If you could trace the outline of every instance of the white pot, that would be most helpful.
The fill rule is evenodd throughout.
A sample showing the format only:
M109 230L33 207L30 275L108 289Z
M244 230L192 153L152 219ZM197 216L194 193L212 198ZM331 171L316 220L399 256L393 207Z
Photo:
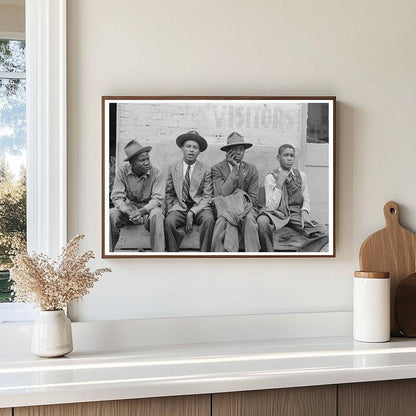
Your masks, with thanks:
M71 322L62 309L57 311L40 311L39 318L34 324L32 337L31 350L32 353L41 357L58 357L63 356L69 353L73 350L72 335Z

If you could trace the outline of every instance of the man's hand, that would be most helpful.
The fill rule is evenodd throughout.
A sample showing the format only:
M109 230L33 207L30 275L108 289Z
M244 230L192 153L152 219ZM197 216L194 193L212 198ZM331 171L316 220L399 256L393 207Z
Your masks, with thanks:
M122 205L121 204L118 208L123 214L129 217L133 214L134 210L130 208L131 207L126 204Z
M305 222L309 222L309 213L305 210L301 210L301 228L303 229L305 225Z
M147 213L146 209L142 208L134 210L131 214L130 213L129 220L134 224L143 224L145 219L144 217Z
M284 183L288 177L290 173L291 172L283 170L278 173L277 187L280 189L282 189Z
M236 160L235 159L236 150L232 148L226 152L226 158L227 162L231 164L234 167L238 166L238 164Z
M188 211L187 213L186 220L185 229L186 233L190 233L192 230L193 226L194 214L192 211Z
M273 215L274 215L278 218L282 220L283 220L288 217L286 216L288 215L286 215L282 212L278 210L274 210L276 211L273 211Z

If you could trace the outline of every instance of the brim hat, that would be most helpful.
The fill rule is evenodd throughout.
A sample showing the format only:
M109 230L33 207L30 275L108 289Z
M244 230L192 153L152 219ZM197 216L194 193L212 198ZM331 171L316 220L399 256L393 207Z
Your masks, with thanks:
M237 132L233 132L228 136L227 140L227 144L219 149L222 151L227 151L234 146L237 146L242 145L247 149L253 146L253 144L244 141L244 137Z
M181 148L182 148L184 144L187 140L191 140L197 142L199 145L201 153L202 152L206 150L208 146L208 144L206 140L201 136L200 136L198 132L194 130L192 130L188 132L177 137L176 142L177 146Z
M152 148L151 146L143 146L139 144L136 140L130 140L124 148L127 158L124 159L124 161L129 161L131 160L140 154L145 152L149 152L153 149Z

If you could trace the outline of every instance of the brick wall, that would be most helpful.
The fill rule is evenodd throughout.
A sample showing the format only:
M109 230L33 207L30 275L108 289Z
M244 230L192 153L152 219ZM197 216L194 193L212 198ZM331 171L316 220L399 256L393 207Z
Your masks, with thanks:
M280 142L288 142L298 145L300 138L300 104L294 103L283 104L279 103L275 104L252 103L232 104L192 103L188 104L170 103L145 103L141 104L118 104L119 141L123 142L135 137L144 143L163 142L173 142L178 135L193 129L198 131L212 145L223 145L228 135L235 130L257 145L275 146Z
M227 136L233 131L237 131L244 136L246 140L255 145L247 151L245 159L257 165L263 176L275 166L275 157L278 146L284 143L289 143L300 149L301 109L298 103L278 103L274 104L254 103L231 104L226 102L221 104L203 103L180 104L176 103L149 103L119 104L117 116L118 122L118 163L125 157L123 148L129 140L136 139L143 145L153 145L152 159L164 168L174 160L182 156L175 143L176 137L190 130L196 130L208 141L209 147L207 151L200 156L200 160L212 165L223 159L224 153L218 149L226 143Z

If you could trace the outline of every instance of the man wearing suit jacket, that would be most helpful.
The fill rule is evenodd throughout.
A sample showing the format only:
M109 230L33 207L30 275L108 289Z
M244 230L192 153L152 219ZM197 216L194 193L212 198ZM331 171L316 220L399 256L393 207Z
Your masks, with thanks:
M256 221L257 213L257 205L259 188L257 168L253 165L243 161L245 150L253 146L252 144L245 142L243 136L236 132L232 132L227 139L227 144L219 149L227 153L225 159L212 167L211 172L213 183L215 197L221 196L226 197L230 195L235 195L237 190L244 191L249 197L252 207L240 220L243 235L245 252L258 252L260 248L258 233L258 226ZM219 252L227 251L227 245L224 245L227 235L227 231L230 227L229 215L222 216L218 213L219 217L216 223L213 236L212 251ZM234 247L239 245L234 244Z
M208 143L195 130L179 136L176 141L177 146L181 148L183 155L183 159L175 162L169 167L166 188L166 201L167 215L165 221L165 232L167 252L177 252L186 233L191 232L194 223L200 226L200 250L206 252L211 251L212 235L215 223L212 208L213 187L210 168L197 160L199 154L207 149Z

